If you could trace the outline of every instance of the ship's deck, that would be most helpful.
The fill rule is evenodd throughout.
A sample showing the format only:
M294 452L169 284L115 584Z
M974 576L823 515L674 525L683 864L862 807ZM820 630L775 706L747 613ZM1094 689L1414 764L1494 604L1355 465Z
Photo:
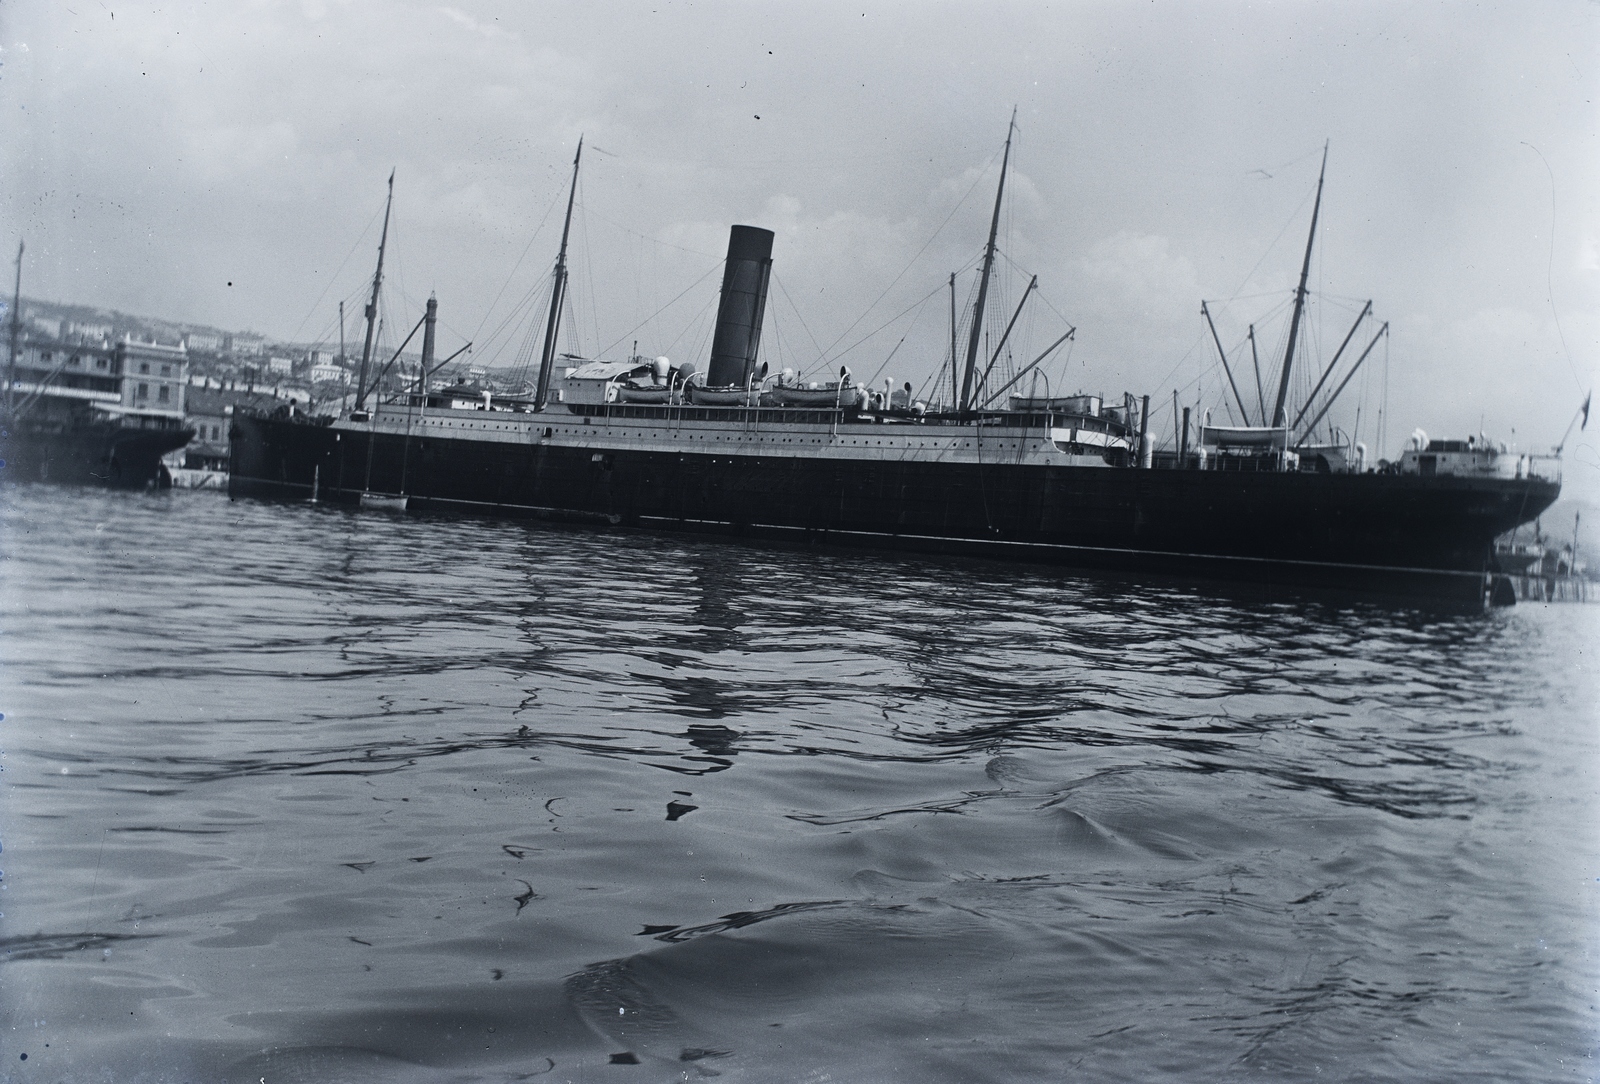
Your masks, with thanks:
M1135 438L1123 427L1104 418L999 412L966 415L866 413L808 408L671 406L631 404L581 405L538 413L496 410L438 409L389 402L376 407L365 420L342 415L333 427L344 432L407 436L413 440L462 439L523 446L549 444L609 450L683 451L850 460L916 459L937 462L985 463L1000 460L1041 465L1106 465L1106 448L1126 454Z

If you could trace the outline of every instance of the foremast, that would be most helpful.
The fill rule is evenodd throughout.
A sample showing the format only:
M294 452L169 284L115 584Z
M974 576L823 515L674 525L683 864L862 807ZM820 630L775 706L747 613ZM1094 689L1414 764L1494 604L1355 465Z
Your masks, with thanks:
M395 172L392 168L388 184L388 193L371 298L365 310L366 320L365 337L358 378L355 410L363 409L367 392L366 381L373 343L389 221L392 202Z
M549 386L552 374L560 317L568 277L566 257L583 141L581 135L574 160L572 178L562 235L552 283L551 301L542 353L535 400L535 410L542 410L548 401Z

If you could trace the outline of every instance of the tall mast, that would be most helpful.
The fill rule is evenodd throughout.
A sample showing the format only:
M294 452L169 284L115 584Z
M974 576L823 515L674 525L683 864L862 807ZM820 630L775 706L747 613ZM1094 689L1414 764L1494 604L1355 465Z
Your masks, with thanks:
M24 250L24 242L20 240L16 260L16 272L11 324L6 389L6 407L8 415L13 412L16 378L16 366L19 344L20 318L20 285L21 263Z
M581 135L574 161L569 198L552 286L551 304L544 343L535 401L535 410L543 409L547 401L558 331L561 307L564 297L567 279L566 256L582 147Z
M1298 331L1307 292L1307 283L1325 173L1328 147L1325 143L1314 208L1301 274L1296 292L1292 319L1272 422L1273 427L1283 426L1285 422L1285 405Z
M950 374L952 382L952 405L957 395L956 380L956 369L958 356L957 349L957 318L956 314L955 273L951 272L949 281L950 291ZM939 395L942 399L942 388Z
M1009 124L997 194L982 269L978 296L976 302L969 340L959 406L963 412L969 408L976 360L980 340L985 304L995 253L995 247L1016 112L1015 107Z
M394 172L393 168L388 183L388 193L371 298L366 308L366 330L358 381L355 409L362 409L367 391L366 380L374 335L387 233L392 203Z

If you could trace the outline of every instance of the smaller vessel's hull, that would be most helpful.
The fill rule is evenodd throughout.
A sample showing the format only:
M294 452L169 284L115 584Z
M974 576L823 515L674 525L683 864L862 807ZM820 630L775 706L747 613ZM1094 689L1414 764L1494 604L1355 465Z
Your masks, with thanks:
M362 492L359 499L360 507L364 509L398 512L406 512L408 505L408 498L404 495L392 495L367 492Z
M123 488L143 488L170 485L170 477L161 462L161 457L186 445L194 434L192 429L133 428L110 423L80 423L72 425L42 425L26 422L5 426L0 433L0 458L5 462L0 476L10 480Z

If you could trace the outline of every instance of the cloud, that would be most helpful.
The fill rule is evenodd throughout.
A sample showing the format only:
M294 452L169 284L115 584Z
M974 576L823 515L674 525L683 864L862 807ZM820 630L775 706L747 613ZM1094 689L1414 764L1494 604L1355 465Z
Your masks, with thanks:
M1190 306L1197 305L1202 295L1195 266L1187 256L1172 253L1170 240L1166 237L1120 231L1114 235L1097 242L1079 262L1083 278L1092 291L1091 302L1096 311L1135 314L1148 319L1170 320L1183 299L1190 299Z
M447 6L436 9L453 21L474 33L490 39L512 36L508 31L501 27L488 23L481 22L456 8Z

